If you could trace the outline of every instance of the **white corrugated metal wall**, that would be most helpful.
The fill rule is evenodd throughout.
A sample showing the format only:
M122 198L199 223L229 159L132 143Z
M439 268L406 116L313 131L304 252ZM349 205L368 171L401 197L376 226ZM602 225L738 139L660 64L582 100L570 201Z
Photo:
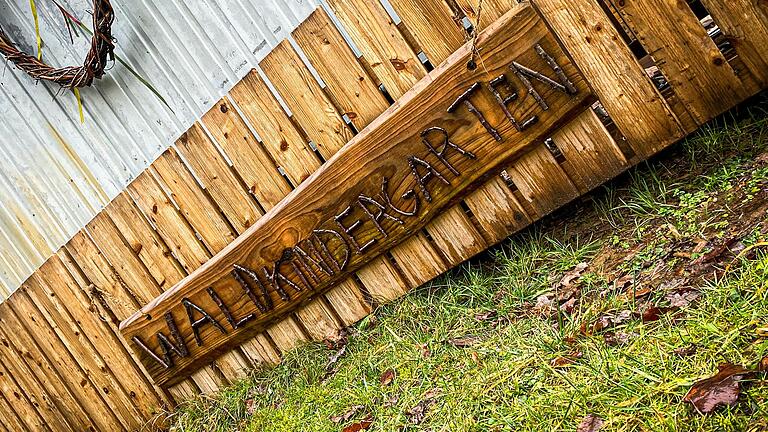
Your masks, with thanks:
M317 6L318 0L199 0L191 1L113 0L117 18L112 31L118 42L116 53L160 92L173 110L168 108L121 65L117 63L95 87L82 90L85 121L82 125L73 93L48 84L37 83L7 64L0 75L0 203L0 299L17 287L54 251L63 244L208 109ZM80 34L71 41L62 16L52 0L37 0L44 59L54 65L80 64L89 44L87 35ZM0 0L0 26L27 52L36 52L34 26L28 0ZM90 26L91 0L58 0L62 5Z

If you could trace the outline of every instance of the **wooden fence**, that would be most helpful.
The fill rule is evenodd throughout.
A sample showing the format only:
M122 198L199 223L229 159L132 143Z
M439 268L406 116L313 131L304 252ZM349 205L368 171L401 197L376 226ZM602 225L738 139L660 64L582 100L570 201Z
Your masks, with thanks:
M131 430L140 428L164 408L202 392L211 392L244 376L254 365L279 363L281 353L307 340L321 340L367 315L375 304L389 301L430 280L678 140L717 115L768 86L768 4L757 0L570 0L534 0L532 5L516 5L513 0L484 0L478 24L475 0L389 0L403 22L395 26L378 0L331 0L327 1L363 57L356 58L325 11L318 9L292 33L295 44L284 41L260 63L264 75L251 73L35 273L0 308L0 430ZM158 380L134 341L126 341L117 327L145 305L167 292L218 254L228 254L230 244L287 196L361 131L397 100L424 78L430 69L471 44L464 22L487 28L515 6L554 49L563 51L584 96L551 134L518 152L497 172L401 242L378 255L344 279L310 297L229 351L215 350L215 361L193 363L175 379ZM270 82L292 114L288 115L266 83ZM322 87L305 65L303 55L320 75Z

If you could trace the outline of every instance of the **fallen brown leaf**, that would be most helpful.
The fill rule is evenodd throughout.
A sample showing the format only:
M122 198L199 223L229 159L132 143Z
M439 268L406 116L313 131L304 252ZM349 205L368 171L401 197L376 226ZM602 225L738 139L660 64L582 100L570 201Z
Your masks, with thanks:
M342 429L342 432L357 432L369 429L373 422L371 416L368 416L367 418L359 422L351 424Z
M751 371L741 366L725 363L718 366L719 371L715 376L695 382L683 399L684 402L690 403L700 412L705 414L712 412L718 405L726 405L731 406L736 403L740 393L740 382L754 374L754 371Z
M678 348L673 351L676 355L680 357L684 357L692 355L696 353L698 348L697 345L693 344L689 344L689 345L682 347Z
M252 416L255 412L256 410L256 405L254 401L254 399L250 398L245 401L246 413L248 416Z
M670 308L681 308L688 307L692 303L696 301L700 296L700 292L693 290L687 290L683 291L680 291L669 293L664 297L669 303Z
M358 406L354 406L342 414L329 417L329 420L336 424L348 421L359 412L365 408L365 407L361 405L356 405Z
M591 414L586 415L580 423L577 428L577 432L597 432L603 427L604 423L603 419L598 416Z
M413 424L420 424L423 422L430 407L436 402L434 398L428 397L406 412L406 416L409 422Z
M470 347L477 343L480 339L476 336L471 335L467 335L462 337L454 338L448 340L448 343L458 348L463 348Z
M757 366L757 371L765 373L768 373L768 356L766 356L761 359Z
M380 381L381 385L386 386L390 385L394 380L395 376L395 373L393 369L387 369L380 377Z
M475 319L478 321L488 321L493 319L497 317L498 313L495 309L490 311L486 311L475 315Z

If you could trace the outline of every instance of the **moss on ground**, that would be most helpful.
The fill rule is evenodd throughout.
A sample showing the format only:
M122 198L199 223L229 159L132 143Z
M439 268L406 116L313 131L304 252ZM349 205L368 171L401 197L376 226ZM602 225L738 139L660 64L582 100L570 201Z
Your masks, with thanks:
M371 430L490 431L573 431L587 414L601 417L606 431L768 430L768 385L759 374L744 384L738 403L703 416L682 400L695 381L715 375L719 363L728 362L752 367L768 354L768 249L759 243L768 239L768 105L764 98L723 117L685 141L434 282L380 309L349 331L344 355L329 366L329 359L336 351L323 344L310 344L285 354L285 361L275 368L261 371L215 395L188 402L170 417L176 431L339 431L369 417Z

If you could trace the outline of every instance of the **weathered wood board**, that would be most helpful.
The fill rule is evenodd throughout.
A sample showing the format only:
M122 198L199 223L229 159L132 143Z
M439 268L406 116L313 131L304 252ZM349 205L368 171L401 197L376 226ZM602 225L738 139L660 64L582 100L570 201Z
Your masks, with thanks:
M593 100L588 87L531 5L520 5L489 27L478 38L477 45L484 67L472 70L467 67L471 49L468 43L415 86L285 199L214 258L121 324L121 330L156 382L169 385L185 377L197 365L254 335L314 294L329 288L332 284L414 233L494 170L549 134ZM493 111L478 112L472 100L495 101L494 90L507 99ZM511 119L533 119L537 121L520 132ZM520 96L512 97L513 88L520 89Z

